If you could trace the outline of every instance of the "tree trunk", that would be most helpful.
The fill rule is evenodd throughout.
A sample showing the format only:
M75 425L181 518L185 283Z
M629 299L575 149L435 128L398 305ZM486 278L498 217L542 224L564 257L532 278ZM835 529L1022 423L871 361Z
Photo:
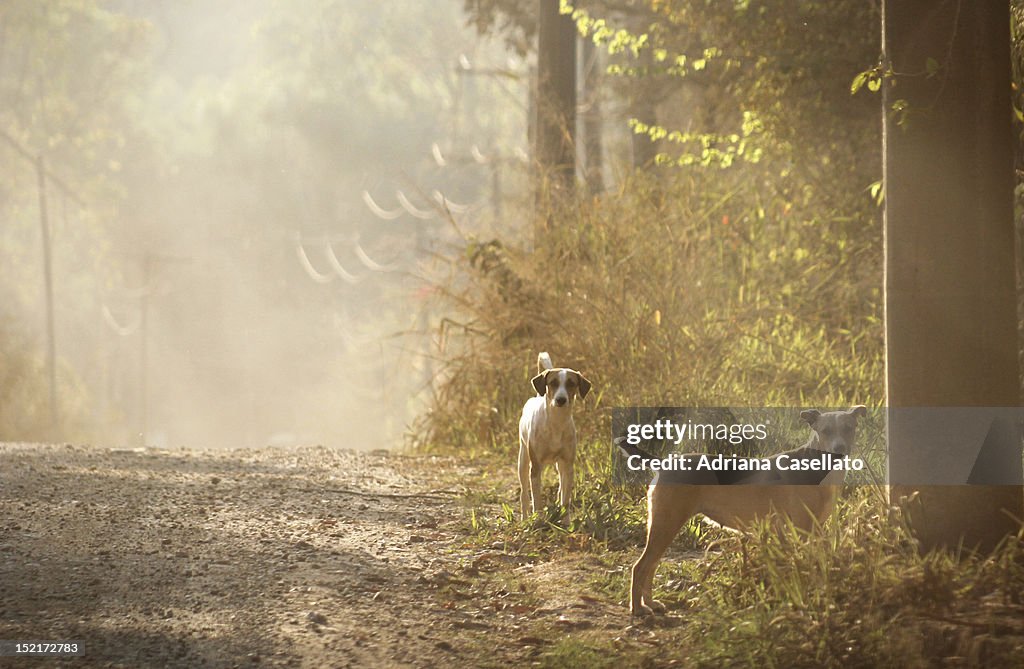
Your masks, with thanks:
M891 501L906 503L911 525L923 548L965 546L988 548L1017 529L1022 512L1021 455L1018 424L1019 384L1013 216L1013 145L1010 97L1009 10L1006 1L884 0L882 44L896 74L895 84L884 82L885 274L889 471Z
M578 32L570 16L559 14L559 0L539 0L539 21L537 87L537 114L535 132L535 160L538 171L537 185L539 202L543 203L549 195L566 200L574 194L575 182L576 72L576 44Z
M603 136L602 129L603 123L601 99L601 85L603 61L592 40L586 38L582 43L583 94L584 104L582 113L585 178L588 194L595 195L604 191L603 168Z

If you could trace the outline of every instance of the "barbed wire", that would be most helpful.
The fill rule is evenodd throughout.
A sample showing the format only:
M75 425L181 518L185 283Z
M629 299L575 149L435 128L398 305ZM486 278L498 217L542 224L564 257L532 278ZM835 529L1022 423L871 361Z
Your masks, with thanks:
M449 199L440 190L434 190L432 193L434 200L442 207L453 213L464 213L476 207L480 206L480 203L472 204L458 204Z
M416 218L423 220L429 220L437 218L437 212L430 210L421 210L411 203L406 196L401 189L396 190L396 197L399 203L408 213Z
M354 252L362 264L369 269L378 272L391 272L395 271L400 267L400 263L396 260L389 263L379 263L370 258L363 248L357 238L353 243Z
M332 282L336 275L334 274L327 274L319 272L311 263L301 240L302 239L298 239L295 246L297 255L301 265L311 279L318 284L327 284Z
M130 336L137 332L141 324L142 318L140 309L136 311L135 316L127 325L123 325L118 322L106 302L102 304L101 312L104 320L111 330L121 337L125 337Z
M329 238L324 238L324 251L330 265L337 275L343 280L351 285L356 285L360 283L365 279L367 275L358 276L347 271L341 264L336 255L331 242Z
M379 206L367 190L362 190L362 198L364 202L371 211L375 215L379 218L386 220L395 220L405 215L401 207L393 210L387 210Z

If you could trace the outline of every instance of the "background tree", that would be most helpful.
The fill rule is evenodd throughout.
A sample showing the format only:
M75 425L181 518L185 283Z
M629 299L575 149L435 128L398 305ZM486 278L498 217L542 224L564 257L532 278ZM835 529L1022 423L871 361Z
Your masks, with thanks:
M64 0L43 3L23 0L0 3L0 187L0 312L0 438L57 438L51 431L46 397L44 287L39 220L40 199L34 155L44 162L51 245L57 363L57 398L66 433L81 433L95 424L94 407L82 385L82 377L92 375L103 363L103 350L96 331L96 295L117 276L108 243L122 186L124 146L132 140L137 125L133 108L147 71L147 56L152 37L145 22L119 14L96 2Z
M552 195L565 201L573 197L575 190L576 169L577 63L577 30L570 18L560 12L559 0L538 0L537 93L534 152L539 181L538 187L541 198Z
M460 54L471 63L515 71L521 64L465 27L458 0L439 3L227 0L212 8L198 3L58 1L0 3L0 127L33 152L45 151L48 164L78 191L89 207L52 198L58 351L68 414L81 417L68 423L66 438L93 439L82 424L103 425L106 439L122 442L141 421L142 349L137 319L148 313L149 423L159 443L253 443L277 434L321 441L342 433L369 443L398 439L424 385L420 376L404 373L420 364L418 344L429 337L417 316L435 295L425 281L427 259L450 249L456 235L441 213L433 190L443 191L452 203L476 206L491 187L487 168L452 157L476 147L488 156L511 156L524 146L525 113L506 113L524 98L523 89L460 75ZM33 438L31 426L46 422L45 403L39 404L41 283L35 170L0 144L0 243L4 342L13 353L0 367L3 382L0 431L8 418L11 438ZM320 271L330 270L324 246L332 241L340 263L360 274L351 285L340 278L327 285L311 282L297 258L297 240L303 240ZM375 417L356 434L337 417L342 405ZM376 272L364 266L354 248L357 235L361 250L380 265L398 264L404 272ZM362 198L365 189L397 217L392 221L378 220ZM473 229L499 225L486 206L473 215ZM426 220L407 213L396 198L400 188ZM521 187L510 168L502 186L511 196ZM430 152L434 142L450 163L440 167Z

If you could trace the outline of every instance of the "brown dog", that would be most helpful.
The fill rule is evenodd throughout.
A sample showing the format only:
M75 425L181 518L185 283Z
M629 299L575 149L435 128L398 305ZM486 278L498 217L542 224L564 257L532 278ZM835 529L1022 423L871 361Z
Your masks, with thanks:
M739 475L700 468L702 455L679 455L680 468L659 471L648 490L647 542L644 551L632 570L630 607L632 615L649 615L666 607L652 598L653 579L658 563L676 535L689 518L699 513L722 525L736 529L773 512L792 521L795 526L806 531L825 520L832 509L845 476L846 468L833 468L835 461L849 465L849 456L855 443L857 418L866 415L865 406L856 406L847 411L820 412L816 410L802 411L800 416L812 429L812 437L803 447L763 459L771 465L770 469ZM651 461L659 458L630 445L621 437L615 442L629 458L631 467L647 469ZM829 465L827 470L812 469L815 462Z

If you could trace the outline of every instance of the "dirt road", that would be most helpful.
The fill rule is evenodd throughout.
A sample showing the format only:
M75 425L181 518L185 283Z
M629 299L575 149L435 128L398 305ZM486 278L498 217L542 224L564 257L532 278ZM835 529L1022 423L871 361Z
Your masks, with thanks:
M360 453L322 448L229 451L121 450L66 445L0 444L0 640L78 640L84 643L85 657L60 659L0 658L0 666L136 667L371 666L509 665L527 663L553 641L534 635L535 627L557 633L598 626L621 630L626 623L617 602L539 599L531 586L480 577L488 563L501 562L506 571L529 559L464 545L466 516L460 505L461 488L481 473L448 459ZM543 569L530 569L532 578L544 579Z

